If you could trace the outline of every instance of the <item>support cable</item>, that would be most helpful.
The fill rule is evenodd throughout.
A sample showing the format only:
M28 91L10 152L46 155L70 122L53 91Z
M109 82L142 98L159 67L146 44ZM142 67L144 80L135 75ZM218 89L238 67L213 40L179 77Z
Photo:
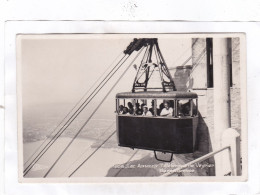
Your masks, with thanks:
M69 119L55 135L43 149L36 157L32 162L24 171L24 176L29 172L34 165L34 164L38 162L38 161L47 151L53 144L61 135L75 119L83 110L96 95L103 87L109 79L114 75L116 71L120 68L129 57L129 55L125 58L126 54L117 64L109 73L102 81L98 86L88 97L74 113ZM123 59L124 59L124 60L116 70L113 73L111 72L115 69ZM108 75L112 73L112 74L109 78L108 79ZM100 89L96 92L96 91L99 86ZM104 84L100 87L102 83ZM104 83L102 82L106 81L105 80L107 81ZM92 98L89 100L90 97ZM93 94L94 93L95 93L94 96ZM62 128L66 127L65 128L65 129ZM92 96L93 95L93 97L91 97Z
M115 59L103 73L96 81L84 94L80 99L73 107L69 112L55 128L52 132L48 135L47 136L41 144L27 160L24 164L24 167L32 158L40 149L48 139L48 137L50 137L58 128L72 112L79 104L90 91L95 85L104 75L111 67L120 56L121 55L123 54L121 52Z
M90 159L103 145L117 132L115 131L113 131L113 132L107 139L103 141L101 145L94 150L82 163L67 177L71 177L74 173L78 171L81 166L82 168L82 165Z
M44 176L45 177L47 177L50 172L67 150L77 137L79 134L83 129L89 121L99 108L105 100L109 94L110 94L117 84L125 74L129 68L130 68L133 63L137 58L139 56L143 49L143 46L142 48L137 55L132 61L130 64L122 74L116 82L104 97L101 101L100 103L92 113L88 119L83 125L73 138L69 143L50 168ZM121 65L115 72L123 65L121 63ZM113 75L109 78L110 79ZM89 101L90 102L93 98ZM97 94L99 92L98 90Z
M83 155L87 152L90 147L91 146L87 147L83 153L68 167L61 175L62 176L63 174L64 176L66 172L75 164L80 160ZM99 139L104 135L105 135L106 132L110 130L113 125L115 124L115 120L104 132L100 135L98 139Z

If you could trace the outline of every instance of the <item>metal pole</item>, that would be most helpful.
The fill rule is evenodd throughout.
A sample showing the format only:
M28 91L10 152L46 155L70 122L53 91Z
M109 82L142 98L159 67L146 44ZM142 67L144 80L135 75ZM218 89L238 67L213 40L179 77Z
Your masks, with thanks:
M228 57L229 53L228 48L228 38L213 38L213 57L214 61L213 61L214 93L214 131L213 150L222 147L221 140L222 135L224 130L225 130L231 126L230 107L230 66L228 62ZM215 172L216 176L223 175L222 167L224 166L221 154L215 156Z

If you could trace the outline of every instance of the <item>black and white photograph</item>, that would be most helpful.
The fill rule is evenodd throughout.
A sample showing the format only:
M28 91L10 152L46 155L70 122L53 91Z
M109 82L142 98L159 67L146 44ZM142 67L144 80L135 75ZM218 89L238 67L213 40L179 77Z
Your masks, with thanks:
M217 178L221 181L245 181L247 177L247 129L245 128L247 120L246 111L246 87L243 82L247 72L240 71L246 68L245 33L205 33L195 34L188 34L25 34L21 34L16 37L17 46L18 140L19 182L30 182L36 179L57 181L63 178L74 181L79 178L88 181L97 178L105 181L114 178L119 179L151 178L180 180L184 178L193 181L202 178Z

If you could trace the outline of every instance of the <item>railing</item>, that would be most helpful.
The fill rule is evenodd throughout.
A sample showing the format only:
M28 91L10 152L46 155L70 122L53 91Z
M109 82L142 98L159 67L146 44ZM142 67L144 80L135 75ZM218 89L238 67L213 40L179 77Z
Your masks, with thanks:
M198 163L208 159L213 156L225 150L228 150L228 158L230 163L231 175L233 176L237 176L241 175L240 155L240 136L237 132L236 130L230 128L226 130L225 130L222 137L222 144L224 147L215 151L209 153L186 164L179 167L173 170L169 173L168 173L161 175L161 177L165 177L173 175L174 173L178 173L182 170L196 163ZM222 160L224 159L223 157Z

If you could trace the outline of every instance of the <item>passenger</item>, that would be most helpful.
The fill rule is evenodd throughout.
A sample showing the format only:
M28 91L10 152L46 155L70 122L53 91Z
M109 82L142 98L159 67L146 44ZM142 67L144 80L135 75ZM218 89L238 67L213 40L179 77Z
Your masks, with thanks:
M184 116L183 111L183 104L179 101L177 101L177 115L179 118L183 116Z
M162 110L160 114L160 116L172 116L173 114L173 108L169 106L169 102L165 102L164 104L164 108Z
M140 108L140 104L138 103L136 103L134 107L134 111L135 115L142 115L143 113L143 112Z
M147 104L142 103L141 106L141 110L143 110L143 107Z
M127 107L123 107L123 111L122 114L129 114L128 109Z
M119 114L123 114L123 110L124 106L122 105L120 105L119 108L118 112Z
M128 102L128 108L129 114L134 114L134 110L133 105L131 102Z
M160 116L161 112L164 108L164 103L162 103L159 105L159 109L157 109L157 115Z
M185 116L189 116L190 114L190 106L188 104L184 104L182 110L183 115Z
M145 104L143 107L143 112L142 116L153 116L151 112L149 111L147 106Z
M154 100L152 100L151 103L151 108L149 108L149 110L152 114L153 116L154 114Z

